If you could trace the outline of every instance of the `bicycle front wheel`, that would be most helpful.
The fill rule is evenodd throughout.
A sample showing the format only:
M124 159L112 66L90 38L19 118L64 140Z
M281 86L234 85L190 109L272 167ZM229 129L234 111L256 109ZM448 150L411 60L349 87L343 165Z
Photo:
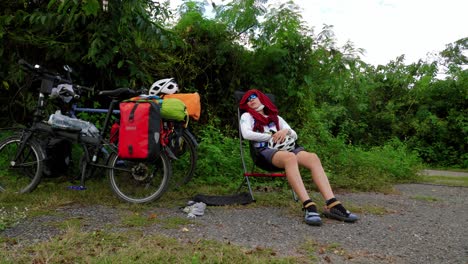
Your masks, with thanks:
M160 158L153 162L145 161L133 161L119 158L116 152L110 155L108 166L108 175L112 189L119 198L127 202L134 203L147 203L159 199L167 189L172 171L171 165L169 159L165 153L161 152Z
M43 167L44 154L41 147L35 141L29 140L24 143L24 147L21 152L22 136L17 135L6 138L0 142L0 191L4 192L25 193L30 192L35 189L41 180Z

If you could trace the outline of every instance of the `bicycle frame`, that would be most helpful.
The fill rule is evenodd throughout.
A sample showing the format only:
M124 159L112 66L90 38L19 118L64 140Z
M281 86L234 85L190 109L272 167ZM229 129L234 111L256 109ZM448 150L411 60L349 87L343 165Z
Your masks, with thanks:
M0 184L0 191L12 190L18 187L18 193L31 192L38 185L43 174L44 162L47 158L44 145L52 139L65 140L78 145L84 150L80 161L81 179L79 188L84 189L84 182L92 167L98 167L105 168L109 178L112 190L122 200L133 203L144 203L156 200L167 190L172 173L172 165L165 151L161 151L156 159L124 159L118 155L116 146L108 142L106 134L111 124L111 118L113 114L118 112L114 110L122 98L129 98L135 95L136 91L126 88L121 88L110 91L102 91L98 93L111 99L108 110L84 109L91 112L107 113L100 131L96 134L88 133L79 125L75 126L74 121L70 120L63 124L59 122L55 123L54 119L50 117L51 124L45 121L46 97L64 99L71 95L73 99L77 99L79 95L74 93L75 88L79 91L86 88L78 85L73 85L69 79L62 79L60 75L51 74L38 65L34 66L20 60L21 65L29 71L34 81L43 80L39 93L32 120L27 127L20 130L16 134L4 139L0 142L0 150L6 161L1 163L2 169L13 170L10 179L10 173L6 173ZM102 148L106 148L110 154L103 164L100 156ZM16 175L20 177L25 176L18 183ZM18 170L25 168L26 172ZM67 104L69 100L62 100ZM71 189L77 189L73 185Z
M106 113L110 110L107 109L103 109L87 108L82 108L78 107L75 105L72 106L72 111L75 112L92 113ZM120 110L113 110L112 114L120 114Z
M105 114L109 113L110 109L94 108L82 108L77 106L77 104L73 104L70 112L72 116L72 117L76 117L75 113L92 113ZM168 135L172 132L168 131L162 131L162 138L166 137L165 140L161 141L163 145L163 146L167 145L168 139ZM163 126L163 128L173 130L174 128L174 124L167 120L163 120L163 123L169 123L169 125L167 126ZM195 146L198 146L198 142L195 140L194 136L190 133L189 132L190 138L193 142ZM112 109L112 114L118 115L120 114L120 110L114 109ZM169 156L174 159L177 159L169 150ZM107 131L107 127L105 131ZM105 135L100 135L103 136Z
M85 169L89 165L96 167L104 168L109 169L110 167L106 165L97 164L99 151L103 149L105 145L110 146L112 151L115 152L117 151L116 147L109 143L104 141L106 137L105 134L110 126L110 122L112 114L120 113L120 111L114 110L115 106L121 101L113 98L110 104L108 109L103 109L81 108L88 111L86 112L97 113L107 113L102 127L99 134L99 138L97 143L93 143L89 144L90 142L83 141L83 143L88 144L95 147L94 152L95 153L91 153L91 158L89 157L86 158L86 162ZM107 91L107 95L118 97L123 94L128 93L132 94L131 90L127 89L115 89L117 90ZM80 182L81 186L84 186L86 175L86 171L87 170L83 169L81 176ZM77 108L76 105L74 105L75 112ZM88 138L85 135L84 139Z
M163 119L161 129L161 145L163 150L172 161L173 165L174 181L176 182L173 186L178 187L189 182L193 176L197 157L196 150L198 143L193 135L188 129L183 126L183 124L176 121L167 120ZM86 108L78 107L76 103L69 108L70 114L74 115L78 113L85 113L108 114L110 109ZM111 130L111 133L109 137L109 143L117 144L118 138L118 133L119 127L115 130ZM185 151L190 152L189 156L184 156L183 160L189 158L190 165L183 165L183 167L177 166L184 163L177 163L177 161ZM116 109L112 109L112 114L119 115L120 111ZM105 148L101 150L105 155L109 156L108 152ZM180 146L180 139L183 138L182 140L187 142ZM100 131L107 133L107 130Z
M173 171L176 179L180 177L175 175L184 175L181 178L183 183L187 183L193 176L196 164L197 155L196 150L198 143L195 138L185 126L177 121L163 119L161 127L161 146L166 155L174 162ZM64 113L74 117L79 113L109 114L111 109L93 108L79 107L75 101L72 101L64 106ZM117 126L111 130L108 142L110 144L118 144L119 127ZM108 133L108 127L101 128L101 138L108 138L104 133ZM113 108L111 113L115 115L119 115L121 111ZM100 151L109 157L110 156L107 150L104 148ZM106 123L110 126L109 120L110 116L106 116ZM147 92L143 90L136 92L139 94L144 94ZM179 164L184 164L183 167L176 166ZM181 157L181 162L179 163L173 161L180 160ZM189 161L189 165L185 165L187 160ZM63 95L71 95L65 92L64 92ZM183 153L190 153L188 156ZM183 168L179 170L174 168ZM177 184L179 187L181 184Z

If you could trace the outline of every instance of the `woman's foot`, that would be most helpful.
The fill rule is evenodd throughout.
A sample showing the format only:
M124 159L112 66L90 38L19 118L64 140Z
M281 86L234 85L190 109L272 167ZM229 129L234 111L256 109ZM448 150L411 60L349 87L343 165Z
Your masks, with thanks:
M355 222L360 218L356 215L351 213L350 211L346 210L342 204L334 198L327 201L327 205L324 208L323 214L325 217L338 220L351 223Z
M317 212L311 212L307 210L305 210L305 222L309 225L318 226L322 225L322 222L320 216Z
M320 216L317 212L316 204L309 199L303 203L303 210L305 211L305 215L304 219L307 224L315 226L320 226L322 223Z

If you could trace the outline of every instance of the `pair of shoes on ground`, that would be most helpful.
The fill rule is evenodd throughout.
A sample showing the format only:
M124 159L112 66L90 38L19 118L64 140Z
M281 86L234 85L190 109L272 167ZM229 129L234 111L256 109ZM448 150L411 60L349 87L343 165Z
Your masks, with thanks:
M206 208L206 204L202 202L197 202L189 201L186 207L182 210L189 215L186 216L189 218L195 218L196 216L200 216L204 215L204 212Z
M353 214L344 208L338 200L328 206L325 206L322 214L328 218L337 220L351 223L355 222L359 219L357 215ZM310 225L317 226L322 225L320 214L316 212L311 212L305 209L305 222ZM340 204L341 206L336 207Z

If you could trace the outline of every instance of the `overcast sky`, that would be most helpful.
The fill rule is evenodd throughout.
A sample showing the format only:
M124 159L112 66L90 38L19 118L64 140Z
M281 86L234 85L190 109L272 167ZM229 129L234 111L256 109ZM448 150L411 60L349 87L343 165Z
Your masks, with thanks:
M468 36L468 0L294 0L303 10L303 19L313 28L315 34L320 32L324 24L333 25L333 29L340 47L349 40L354 43L356 48L363 48L366 52L361 58L366 62L374 65L381 64L386 64L398 56L405 54L405 60L407 64L415 62L419 59L425 59L428 53L437 53L443 50L447 44ZM221 4L227 1L219 0L212 0L216 3ZM275 0L267 3L288 1ZM181 0L171 1L173 5Z
M437 53L445 49L445 45L468 36L468 0L462 0L335 0L295 0L295 2L303 8L303 18L315 29L315 33L319 32L323 24L334 25L334 31L339 43L343 44L348 40L352 41L356 47L366 49L363 60L371 64L386 64L400 55L405 54L406 63L415 62L419 59L425 59L428 52Z

